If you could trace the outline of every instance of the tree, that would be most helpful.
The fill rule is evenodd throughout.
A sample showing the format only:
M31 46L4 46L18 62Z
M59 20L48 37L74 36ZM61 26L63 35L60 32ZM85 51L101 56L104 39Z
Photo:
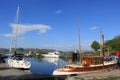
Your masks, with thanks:
M96 52L99 48L100 50L100 45L97 41L93 41L92 45L91 43L91 48L95 50Z
M105 43L105 44L106 47L104 48L108 47L112 48L110 49L114 51L116 50L120 50L120 35L118 36L117 36L111 40L107 40Z
M18 48L17 50L21 52L25 51L24 50L24 48Z

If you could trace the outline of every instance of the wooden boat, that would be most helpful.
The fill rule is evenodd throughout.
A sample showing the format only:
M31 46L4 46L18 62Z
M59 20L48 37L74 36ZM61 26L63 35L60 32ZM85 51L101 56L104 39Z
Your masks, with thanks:
M117 60L112 59L114 60L108 61L102 61L104 60L103 57L95 56L84 56L84 58L81 63L82 64L74 64L66 65L62 68L54 70L53 75L69 75L76 74L87 73L99 71L105 69L110 69L115 67L117 62L115 61Z
M74 64L76 62L72 62L74 63L69 65L66 65L62 68L56 69L53 71L53 75L69 75L76 74L87 73L94 72L106 69L110 69L116 66L117 61L114 59L107 61L104 60L104 44L103 46L104 42L104 37L102 33L100 32L101 37L100 42L101 43L100 46L101 53L100 51L100 56L96 56L84 55L84 57L82 57L83 54L81 52L80 42L79 44L79 48L80 60L80 64ZM79 38L79 43L80 41L80 36Z

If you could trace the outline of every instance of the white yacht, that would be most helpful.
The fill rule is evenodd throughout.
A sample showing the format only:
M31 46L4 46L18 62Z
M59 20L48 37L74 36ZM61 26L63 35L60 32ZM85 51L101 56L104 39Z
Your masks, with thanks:
M29 61L25 60L24 55L22 54L17 54L16 52L17 48L17 44L18 40L17 42L18 38L18 19L19 9L19 5L17 9L16 18L15 17L16 21L15 19L16 24L15 22L16 26L16 31L15 31L13 39L11 43L13 44L15 50L11 50L13 49L11 48L12 46L11 44L10 49L10 53L12 53L12 51L16 51L14 53L14 55L10 56L8 59L8 64L10 67L22 69L29 69L31 65L31 63ZM15 37L15 38L14 39L14 37Z
M24 55L25 54L16 54L8 58L8 65L11 67L19 69L29 69L31 65L31 63L27 60L25 60Z
M53 51L55 52L50 52L47 54L42 54L42 56L50 58L59 58L61 56L58 54L61 54L57 51Z

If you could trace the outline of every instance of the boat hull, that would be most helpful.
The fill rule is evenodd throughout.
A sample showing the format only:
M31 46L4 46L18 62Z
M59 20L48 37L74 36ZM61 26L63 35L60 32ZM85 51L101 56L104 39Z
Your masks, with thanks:
M43 54L41 55L47 58L59 58L59 55L53 55Z
M31 63L25 60L18 60L8 59L8 65L11 67L19 69L23 69L26 70L30 68L31 64Z
M115 68L116 64L115 63L113 64L109 63L111 64L107 64L103 65L104 64L98 65L84 66L82 66L70 65L63 67L65 68L62 68L54 70L53 75L68 75L77 74L88 73L100 71L106 69L110 69Z

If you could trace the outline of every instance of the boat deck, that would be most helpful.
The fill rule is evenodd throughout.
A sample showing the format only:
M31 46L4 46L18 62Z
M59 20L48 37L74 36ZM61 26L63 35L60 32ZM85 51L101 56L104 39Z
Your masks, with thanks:
M116 64L118 62L112 61L106 61L105 60L104 65L109 65ZM70 65L65 65L67 66L76 67L77 68L78 67L80 68L85 67L83 66L79 64L80 65L76 64L72 64ZM103 66L103 64L99 64L93 65L94 64L88 66L91 67Z

